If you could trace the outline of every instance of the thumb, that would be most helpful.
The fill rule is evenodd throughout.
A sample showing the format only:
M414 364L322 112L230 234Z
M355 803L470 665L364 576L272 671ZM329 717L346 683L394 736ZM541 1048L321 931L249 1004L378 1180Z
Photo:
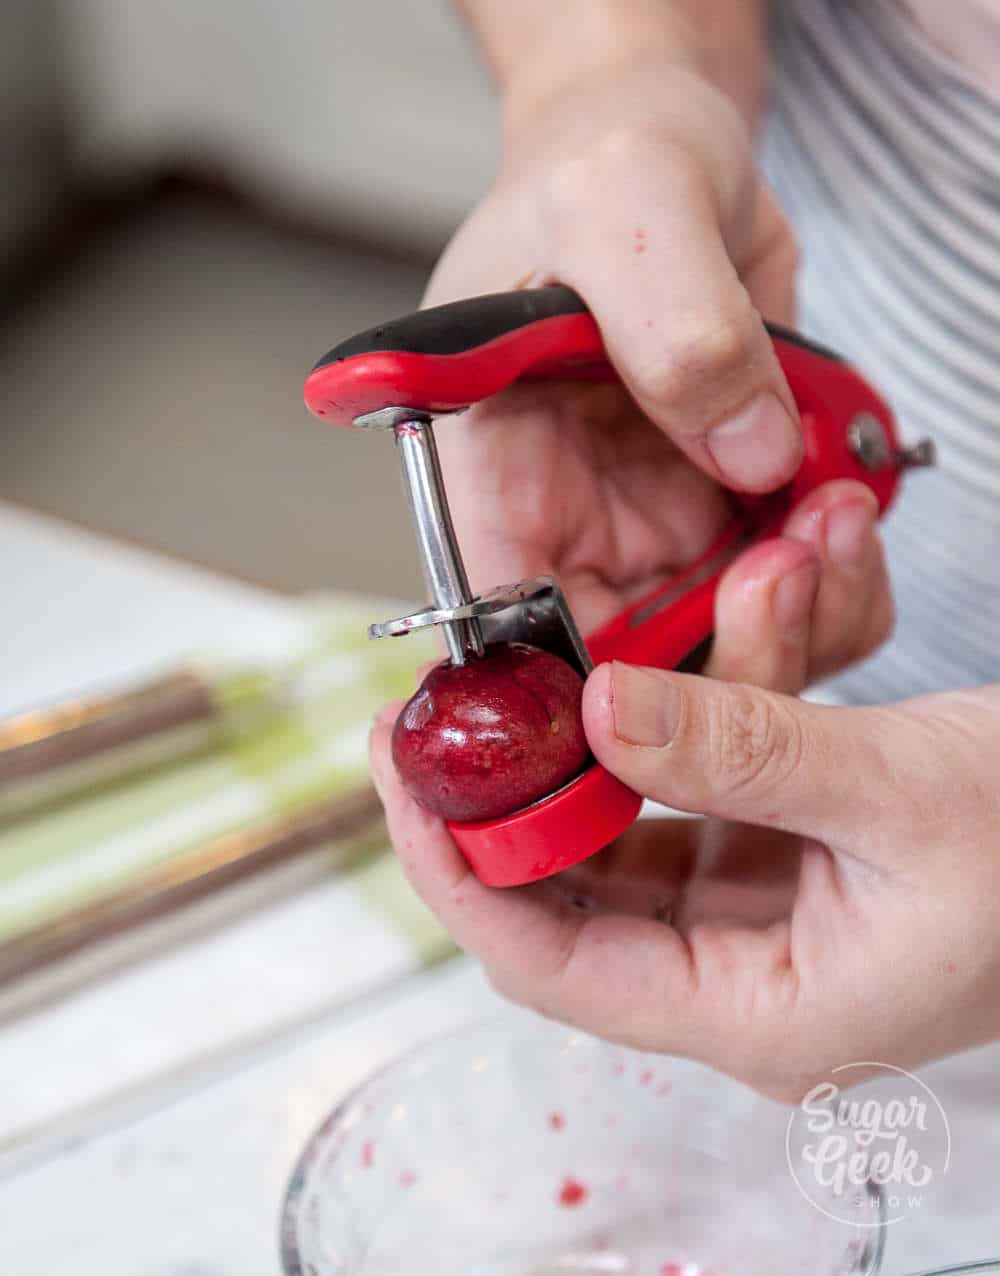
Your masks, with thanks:
M601 666L589 677L584 696L584 719L588 740L598 761L632 789L670 807L788 831L835 846L886 818L898 815L905 799L900 793L899 761L884 742L898 738L889 708L828 708L753 687L616 663Z
M579 290L593 311L612 362L639 407L698 466L723 485L741 491L768 492L791 478L802 459L799 413L765 326L735 268L719 225L719 212L707 183L689 176L686 184L670 169L646 174L645 200L658 213L654 222L636 227L629 209L613 202L599 218L576 218L567 230L557 276ZM607 248L638 235L633 253L617 254Z

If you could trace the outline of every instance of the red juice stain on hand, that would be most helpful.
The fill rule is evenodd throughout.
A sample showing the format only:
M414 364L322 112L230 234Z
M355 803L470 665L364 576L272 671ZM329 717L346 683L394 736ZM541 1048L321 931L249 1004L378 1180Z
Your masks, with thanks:
M589 1195L589 1191L585 1185L570 1176L563 1181L558 1197L558 1201L561 1206L569 1208L580 1206L586 1201Z

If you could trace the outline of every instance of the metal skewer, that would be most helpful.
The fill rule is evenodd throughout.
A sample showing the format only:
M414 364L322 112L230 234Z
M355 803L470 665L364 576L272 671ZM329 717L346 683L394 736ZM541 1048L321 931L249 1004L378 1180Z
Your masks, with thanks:
M426 582L435 608L443 610L468 605L473 599L455 534L443 482L431 418L428 414L415 413L393 425ZM469 658L482 657L485 649L481 625L477 618L445 621L442 626L450 657L454 664L464 664Z

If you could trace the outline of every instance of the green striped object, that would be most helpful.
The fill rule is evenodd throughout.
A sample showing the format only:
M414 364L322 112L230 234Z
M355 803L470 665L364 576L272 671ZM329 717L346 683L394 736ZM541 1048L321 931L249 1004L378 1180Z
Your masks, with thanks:
M373 714L383 702L412 694L418 665L436 655L430 635L414 635L406 641L369 642L365 630L378 604L356 597L334 596L302 600L301 646L284 661L257 669L228 668L223 652L202 663L232 726L218 747L80 797L0 828L0 944L93 903L149 870L226 833L348 793L368 783L366 738ZM419 960L434 961L451 948L441 930L408 890L393 856L379 855L347 870L367 904L410 942Z

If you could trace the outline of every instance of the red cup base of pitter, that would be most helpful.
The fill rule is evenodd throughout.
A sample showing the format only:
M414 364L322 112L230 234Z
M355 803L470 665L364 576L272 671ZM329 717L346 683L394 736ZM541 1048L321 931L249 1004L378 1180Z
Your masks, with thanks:
M642 803L641 797L595 763L577 778L546 799L500 819L478 823L448 823L449 830L477 878L490 887L508 887L521 885L549 877L596 854L627 830L636 819Z

